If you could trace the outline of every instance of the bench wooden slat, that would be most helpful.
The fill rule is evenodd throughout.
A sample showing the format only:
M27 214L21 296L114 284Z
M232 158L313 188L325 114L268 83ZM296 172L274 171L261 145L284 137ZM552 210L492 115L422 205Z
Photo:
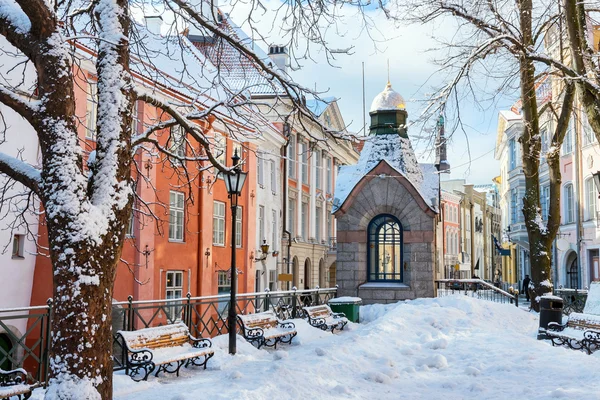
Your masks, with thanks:
M138 374L142 376L140 380L146 380L149 374L159 365L156 376L162 371L176 373L179 377L179 369L184 365L206 366L207 360L214 355L209 339L196 339L191 337L188 327L182 322L163 326L146 328L135 331L119 331L118 333L123 339L128 351L127 366L130 375L135 381Z
M292 322L280 322L277 318L276 314L272 311L265 312L250 314L239 314L238 317L243 327L242 331L244 338L252 344L256 344L259 348L264 345L276 347L278 342L290 343L297 333Z
M338 313L334 313L327 304L307 307L303 308L307 316L309 324L323 330L331 330L332 334L337 329L342 330L348 322L348 319L342 314Z

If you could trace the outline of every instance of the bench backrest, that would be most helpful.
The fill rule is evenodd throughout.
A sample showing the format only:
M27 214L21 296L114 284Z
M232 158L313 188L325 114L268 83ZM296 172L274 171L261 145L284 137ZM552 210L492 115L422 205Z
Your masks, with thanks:
M264 329L275 328L278 324L278 320L276 314L272 311L244 315L240 314L238 316L241 321L246 329L250 329L259 328Z
M189 342L189 331L187 327L182 321L178 323L156 327L146 328L134 331L119 331L119 334L123 337L128 348L134 350L144 348L151 349L180 346Z
M303 308L312 319L322 318L326 318L332 315L332 311L328 305L319 305L317 306L305 307Z
M588 294L583 312L583 313L587 314L598 315L600 316L600 282L591 282L589 289Z
M600 316L578 313L571 313L568 320L568 326L572 328L584 330L591 329L596 330L600 330Z

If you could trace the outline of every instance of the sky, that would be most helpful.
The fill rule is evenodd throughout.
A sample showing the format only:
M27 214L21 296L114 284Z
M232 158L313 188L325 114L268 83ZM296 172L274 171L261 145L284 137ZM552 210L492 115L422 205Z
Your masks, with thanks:
M394 89L406 99L409 121L414 121L421 113L427 97L432 91L431 83L438 83L443 80L432 60L439 53L428 51L439 45L432 38L432 33L450 38L455 32L452 20L423 26L396 26L385 18L379 10L370 10L366 13L375 21L378 31L371 31L371 35L360 28L360 22L356 16L349 15L336 27L331 27L328 37L330 48L346 48L352 46L351 55L340 55L329 66L323 51L315 47L311 54L315 60L303 60L301 68L290 73L295 80L305 86L324 92L321 97L333 96L339 99L338 105L351 132L361 131L363 110L362 91L362 62L365 69L365 100L367 114L374 97L383 90L387 82L389 61L389 78ZM448 146L448 160L452 166L451 173L442 179L466 179L468 183L480 184L491 183L491 179L499 174L499 162L493 158L499 109L507 109L520 95L516 91L513 96L499 98L497 106L482 110L468 101L462 104L461 118L465 124L465 132L455 132ZM279 18L269 11L261 15L254 14L254 27L267 38L260 45L265 50L269 44L279 44L284 36L278 28ZM408 130L419 161L432 162L434 157L429 138L424 138L420 126L413 126ZM245 22L249 10L238 2L232 10L225 3L220 6L230 13L233 20L250 35L251 30ZM262 2L267 10L272 10L281 4L276 0ZM455 124L453 120L447 120L447 128ZM369 120L368 113L365 117L368 126Z

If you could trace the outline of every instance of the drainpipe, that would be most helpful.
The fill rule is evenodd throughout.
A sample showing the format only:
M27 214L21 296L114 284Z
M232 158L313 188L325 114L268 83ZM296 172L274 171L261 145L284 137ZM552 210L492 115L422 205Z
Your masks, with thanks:
M287 237L287 256L284 258L286 267L287 274L291 274L291 263L290 259L291 255L291 247L292 235L287 226L288 218L287 218L289 194L288 191L288 170L289 160L287 156L288 148L291 135L291 127L287 122L289 115L284 120L283 132L286 139L285 145L283 147L282 154L284 162L283 175L283 187L282 206L283 232ZM290 283L287 284L289 287Z

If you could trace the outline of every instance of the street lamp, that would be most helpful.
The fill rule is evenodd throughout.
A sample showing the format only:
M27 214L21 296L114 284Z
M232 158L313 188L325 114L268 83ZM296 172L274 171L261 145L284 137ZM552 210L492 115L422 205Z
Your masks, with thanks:
M599 193L599 199L600 197L600 171L596 171L598 172L592 174L595 185Z
M228 314L229 340L229 353L233 355L236 353L236 333L237 317L236 302L237 280L236 255L236 216L238 204L238 198L241 194L243 186L247 177L247 173L243 172L238 164L240 158L237 153L237 148L234 154L231 158L234 167L231 172L226 174L222 172L218 174L224 179L228 196L231 200L232 228L231 242L232 248L231 256L230 303Z
M266 240L263 240L263 244L260 246L261 250L261 257L259 258L255 258L254 260L255 262L262 261L266 260L267 257L269 252L269 247L270 247L266 242Z

